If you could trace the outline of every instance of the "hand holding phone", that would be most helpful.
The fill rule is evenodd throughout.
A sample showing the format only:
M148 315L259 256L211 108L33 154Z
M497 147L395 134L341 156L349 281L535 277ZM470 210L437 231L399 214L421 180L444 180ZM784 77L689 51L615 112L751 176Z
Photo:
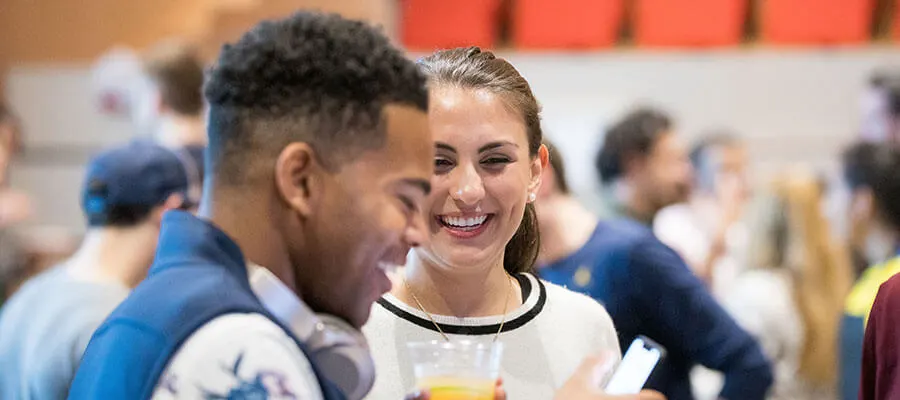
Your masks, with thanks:
M665 355L665 350L662 346L643 336L638 336L630 345L623 358L605 387L605 392L612 395L627 394L638 394L646 383L655 368Z
M554 400L666 400L665 396L657 392L646 390L641 391L637 394L615 395L606 393L600 389L605 377L609 377L612 368L609 364L615 364L614 360L618 358L607 355L598 354L587 356L573 374L555 394Z

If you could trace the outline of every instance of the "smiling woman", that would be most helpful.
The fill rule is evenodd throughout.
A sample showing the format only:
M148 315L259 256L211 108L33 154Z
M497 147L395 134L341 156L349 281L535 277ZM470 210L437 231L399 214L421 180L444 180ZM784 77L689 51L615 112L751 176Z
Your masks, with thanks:
M542 281L530 274L539 248L539 237L533 203L541 183L541 172L548 162L547 150L541 144L540 108L526 80L506 61L477 48L463 48L438 52L419 62L430 81L429 126L434 138L435 154L431 190L422 208L430 237L411 253L406 266L396 277L392 291L373 308L369 323L365 328L379 373L369 399L399 398L416 387L405 342L429 340L473 340L479 342L503 341L505 349L500 373L510 399L549 399L575 370L583 356L604 352L619 355L617 338L611 320L602 306L589 298Z

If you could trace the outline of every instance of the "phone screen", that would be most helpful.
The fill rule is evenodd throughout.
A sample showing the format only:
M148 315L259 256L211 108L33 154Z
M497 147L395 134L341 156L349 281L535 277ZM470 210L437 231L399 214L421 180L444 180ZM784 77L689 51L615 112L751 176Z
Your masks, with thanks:
M638 337L631 344L625 354L622 361L618 366L606 386L605 390L607 394L615 395L634 394L639 393L646 383L652 372L664 355L664 349L659 345L644 337Z

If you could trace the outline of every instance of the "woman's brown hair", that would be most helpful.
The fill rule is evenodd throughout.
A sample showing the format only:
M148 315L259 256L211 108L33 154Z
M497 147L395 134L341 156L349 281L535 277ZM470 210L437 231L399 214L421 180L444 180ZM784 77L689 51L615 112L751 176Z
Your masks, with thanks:
M534 158L538 156L543 137L540 121L540 107L526 79L507 61L477 47L470 47L439 51L418 61L433 86L449 85L463 88L488 90L499 95L510 109L522 116L525 124L530 157ZM525 209L524 216L516 232L506 246L504 256L504 267L507 272L514 274L532 270L540 247L540 238L536 213L533 204L527 203Z

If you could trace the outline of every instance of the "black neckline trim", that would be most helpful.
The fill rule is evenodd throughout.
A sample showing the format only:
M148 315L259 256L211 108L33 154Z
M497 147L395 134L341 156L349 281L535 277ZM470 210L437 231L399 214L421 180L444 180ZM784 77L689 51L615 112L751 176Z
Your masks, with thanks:
M546 302L547 296L545 285L535 276L539 291L537 303L524 314L512 320L504 322L501 332L505 333L520 328L535 318L542 310ZM496 334L500 328L500 324L470 326L438 323L440 330L447 334L462 335L483 335ZM436 332L438 331L432 321L414 315L398 307L382 297L376 302L388 311L402 319L426 329ZM525 274L518 274L514 276L520 284L522 289L523 299L526 303L532 289L532 282Z

